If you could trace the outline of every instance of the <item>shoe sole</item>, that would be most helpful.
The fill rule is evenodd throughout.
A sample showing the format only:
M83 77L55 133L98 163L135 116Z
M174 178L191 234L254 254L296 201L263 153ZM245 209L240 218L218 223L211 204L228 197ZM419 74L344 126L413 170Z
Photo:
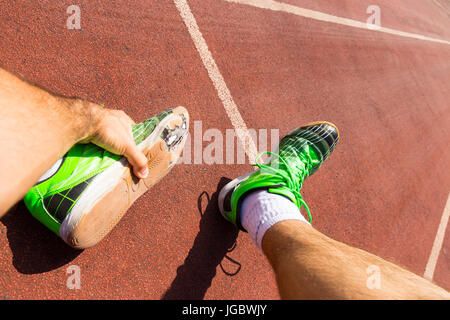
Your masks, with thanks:
M184 146L189 130L189 116L187 110L183 107L177 107L164 119L156 126L154 130L138 147L147 156L149 173L147 179L139 179L132 172L132 168L124 156L122 158L96 177L85 190L61 225L60 232L61 238L72 247L79 249L85 249L93 246L102 240L117 224L134 202L150 188L160 181L173 167L179 158ZM162 138L164 130L174 130L177 134L175 139L171 139L170 133Z
M257 171L253 171L253 172L248 173L237 178L231 181L222 188L219 194L218 198L218 202L219 210L223 217L228 221L230 221L230 219L226 216L224 206L225 199L229 193L229 192L234 191L235 187L239 185L242 181L246 180L249 176L256 172Z

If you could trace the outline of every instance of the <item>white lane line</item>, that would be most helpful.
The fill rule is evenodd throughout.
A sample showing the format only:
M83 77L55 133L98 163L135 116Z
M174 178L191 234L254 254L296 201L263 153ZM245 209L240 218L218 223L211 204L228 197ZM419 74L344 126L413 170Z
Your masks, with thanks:
M406 32L389 28L381 27L373 28L373 25L367 24L366 22L362 22L346 18L335 16L317 11L306 9L292 5L272 0L224 0L233 3L243 4L264 9L268 9L270 10L284 12L316 20L338 24L368 30L386 33L395 35L405 37L434 42L445 44L450 44L450 41L423 36L423 35Z
M424 278L425 278L431 281L433 278L434 273L437 262L442 246L445 234L449 219L450 213L450 194L449 194L444 211L442 215L441 219L435 239L433 245L429 259L425 269Z
M176 6L190 34L192 39L211 80L216 88L219 97L232 124L235 129L236 135L242 144L251 164L253 163L257 155L257 148L237 107L226 84L222 75L209 50L205 40L200 31L195 18L192 13L186 0L174 0Z

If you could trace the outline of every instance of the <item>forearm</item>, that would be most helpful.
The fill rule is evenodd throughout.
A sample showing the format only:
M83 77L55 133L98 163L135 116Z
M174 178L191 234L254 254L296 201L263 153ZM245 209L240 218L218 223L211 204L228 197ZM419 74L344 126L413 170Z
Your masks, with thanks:
M0 216L6 212L14 203L20 200L46 170L50 167L77 142L89 136L93 131L91 104L80 100L57 97L41 89L24 82L6 71L0 69L0 150L1 154L0 161L1 170L0 197Z

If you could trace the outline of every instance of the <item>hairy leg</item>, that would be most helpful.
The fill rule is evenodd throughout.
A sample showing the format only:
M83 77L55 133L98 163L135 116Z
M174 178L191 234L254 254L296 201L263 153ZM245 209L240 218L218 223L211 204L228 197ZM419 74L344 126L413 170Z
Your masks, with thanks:
M53 95L41 89L31 85L0 68L0 202L0 217L16 202L20 200L41 176L62 156L77 142L93 142L113 152L125 155L133 166L137 177L144 178L147 166L147 158L137 149L131 134L131 128L132 120L121 111L105 109L95 104L77 99L64 98Z
M449 293L431 282L363 250L351 247L327 237L304 222L292 220L286 220L276 224L270 228L264 236L262 244L263 250L275 271L280 294L283 299L450 299ZM380 272L380 284L379 288L368 289L367 282L368 277L367 268L372 265L377 266Z

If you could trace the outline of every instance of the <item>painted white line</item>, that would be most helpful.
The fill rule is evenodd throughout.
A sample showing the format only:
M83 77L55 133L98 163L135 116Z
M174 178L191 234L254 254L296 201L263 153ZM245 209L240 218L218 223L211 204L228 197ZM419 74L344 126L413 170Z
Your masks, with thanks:
M450 213L450 193L449 195L441 219L435 239L433 245L429 259L425 269L424 278L425 278L431 281L433 278L434 273L437 262L442 246L445 234L449 219Z
M428 37L421 35L383 27L378 27L374 28L374 26L366 23L346 18L335 16L317 11L306 9L292 5L271 0L224 0L233 3L243 4L264 9L267 9L275 11L284 12L311 19L353 27L373 31L386 33L395 35L405 37L434 42L445 44L450 44L450 41Z
M222 75L209 50L205 40L200 31L195 18L192 13L186 0L174 0L176 6L189 32L197 50L212 82L218 93L218 95L232 124L236 131L236 135L242 144L250 162L253 163L257 155L257 148L237 107L226 84Z

